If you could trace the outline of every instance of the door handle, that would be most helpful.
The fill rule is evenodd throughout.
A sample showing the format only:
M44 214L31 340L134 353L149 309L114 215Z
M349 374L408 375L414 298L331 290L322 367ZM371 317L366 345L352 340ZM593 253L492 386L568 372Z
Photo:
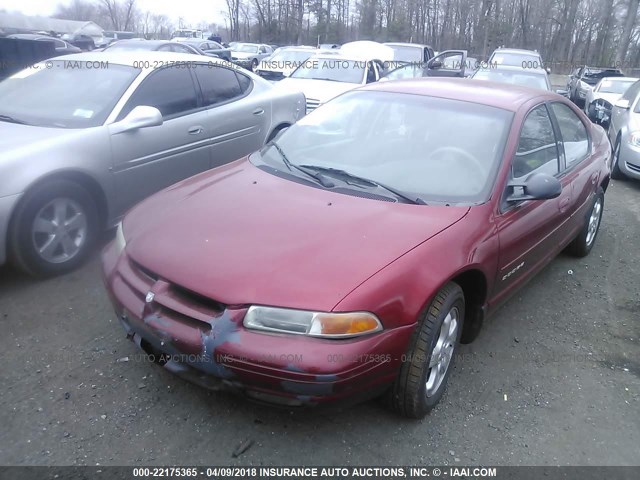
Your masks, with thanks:
M262 115L264 113L264 109L262 108L258 108L251 112L255 115Z
M193 126L188 129L188 134L193 135L197 135L203 132L203 127L199 126Z
M598 177L598 173L593 173L591 177L591 183L595 185L597 183Z

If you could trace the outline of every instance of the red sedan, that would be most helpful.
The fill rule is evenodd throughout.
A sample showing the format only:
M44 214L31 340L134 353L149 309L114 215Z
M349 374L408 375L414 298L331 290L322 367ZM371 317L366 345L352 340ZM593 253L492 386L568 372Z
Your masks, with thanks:
M237 161L183 181L143 201L127 215L103 257L104 281L126 334L167 369L209 388L230 388L256 400L295 406L387 395L391 407L407 417L422 417L438 403L445 389L458 343L476 338L484 317L564 249L582 257L590 252L598 232L610 175L611 147L604 132L569 101L551 92L466 80L420 79L376 84L346 93L303 118L258 152Z

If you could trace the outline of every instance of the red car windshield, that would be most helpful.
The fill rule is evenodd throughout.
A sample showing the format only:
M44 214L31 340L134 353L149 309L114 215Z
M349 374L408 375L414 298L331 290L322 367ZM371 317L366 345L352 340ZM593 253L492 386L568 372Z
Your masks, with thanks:
M313 165L318 167L337 169L366 178L431 202L456 203L482 203L488 199L502 157L513 114L505 110L475 103L407 94L373 91L354 91L341 96L322 106L299 121L282 134L277 141L279 149L268 145L262 152L263 159L271 165L281 161L282 152L293 165Z

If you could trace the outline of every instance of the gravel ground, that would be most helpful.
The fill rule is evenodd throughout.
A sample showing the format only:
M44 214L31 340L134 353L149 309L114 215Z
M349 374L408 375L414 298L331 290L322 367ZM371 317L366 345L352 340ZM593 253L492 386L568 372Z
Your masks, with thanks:
M476 464L499 465L639 465L640 436L640 248L640 182L614 182L608 192L602 230L590 257L577 260L562 254L488 321L476 342L462 348L443 402L423 422L400 419L374 401L339 412L310 410L293 412L257 406L226 393L211 393L189 384L140 358L133 344L126 340L103 290L97 256L78 272L39 283L8 268L0 268L0 380L0 465L122 465L141 464L256 465L281 464L329 465ZM248 440L255 442L239 459L231 456L237 446Z

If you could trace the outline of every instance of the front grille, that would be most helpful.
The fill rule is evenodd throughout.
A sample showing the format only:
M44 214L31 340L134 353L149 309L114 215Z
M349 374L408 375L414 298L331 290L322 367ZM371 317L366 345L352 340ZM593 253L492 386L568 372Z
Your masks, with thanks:
M275 81L284 79L285 77L283 73L282 72L270 71L264 71L262 70L257 73L261 76L261 77L267 80Z
M133 271L134 271L143 275L152 283L155 283L159 279L158 275L157 275L144 267L138 263L132 260L130 260L131 266L133 267Z
M306 98L306 113L309 113L314 110L318 107L320 106L320 100L310 98Z
M153 307L158 315L192 327L199 326L200 329L210 329L210 321L224 312L227 306L222 303L165 280L158 275L134 261L122 262L118 274L123 283L138 301L134 312L143 312L146 301L146 297L149 292L154 291Z

